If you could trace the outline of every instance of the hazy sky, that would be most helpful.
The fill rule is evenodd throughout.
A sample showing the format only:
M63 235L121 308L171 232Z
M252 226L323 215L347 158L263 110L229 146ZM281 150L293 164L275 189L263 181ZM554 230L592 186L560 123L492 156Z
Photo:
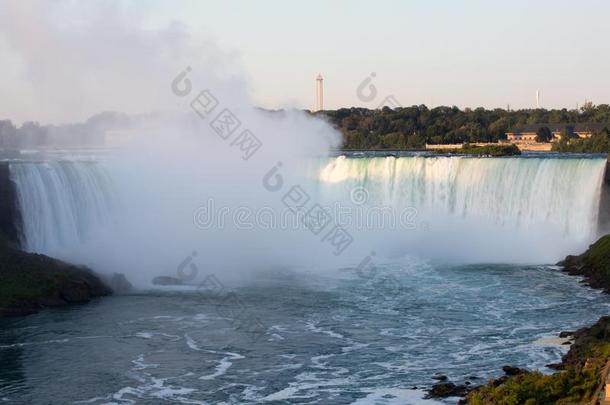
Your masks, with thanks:
M313 102L313 83L316 73L321 72L325 79L326 105L331 108L346 106L375 104L376 100L366 104L356 98L356 86L373 71L377 74L375 82L380 97L393 93L403 105L419 104L498 107L530 107L535 105L535 90L540 89L544 107L573 107L587 99L597 103L610 103L610 23L610 1L328 1L319 0L299 1L267 0L263 1L192 1L179 8L174 2L160 2L154 13L159 22L174 17L182 20L195 30L213 35L224 48L237 50L250 78L251 92L258 102L268 107L292 105L309 108Z
M86 62L97 71L88 86L101 94L106 88L104 72L120 73L126 50L116 51L124 44L131 46L134 35L125 28L133 20L113 21L115 17L128 13L138 23L137 29L162 30L179 22L195 41L212 41L218 49L236 59L241 65L250 94L258 105L271 108L289 107L312 108L315 77L319 71L325 77L325 108L334 108L357 105L375 108L387 95L394 95L400 104L455 105L462 107L534 107L536 89L542 92L542 107L573 107L587 99L597 103L610 103L610 55L608 51L610 2L606 1L378 1L282 1L278 0L242 1L177 1L171 0L103 2L105 10L110 3L117 11L99 18L99 9L81 17L85 2L26 1L0 0L0 116L16 115L22 118L29 114L28 106L36 105L33 114L43 121L57 112L48 111L50 94L72 91L69 85L55 88L50 83L43 98L33 79L57 83L66 78L84 80L77 67L72 71L53 59L52 49L62 52L76 63ZM371 102L357 99L356 87L373 72L377 75L372 82L379 93ZM95 17L102 35L89 38L85 45L76 42L88 30L89 19ZM132 60L146 73L148 60L140 58ZM54 30L52 37L41 28L43 19ZM88 114L75 99L71 108ZM133 54L146 55L147 49L140 49ZM133 46L149 43L138 39ZM106 40L110 35L118 47ZM138 69L131 64L129 74ZM104 68L97 68L97 57ZM162 35L173 36L171 29Z

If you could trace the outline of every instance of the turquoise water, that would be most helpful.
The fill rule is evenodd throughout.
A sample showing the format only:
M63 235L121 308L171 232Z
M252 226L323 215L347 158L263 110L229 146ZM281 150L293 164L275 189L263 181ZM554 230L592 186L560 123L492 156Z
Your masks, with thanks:
M375 278L362 278L352 269L343 269L324 275L314 272L290 270L260 274L257 280L234 285L233 296L204 289L188 291L156 291L99 299L88 305L48 311L21 319L0 320L0 399L9 403L89 403L93 404L116 403L329 403L412 404L421 402L422 388L431 386L433 374L441 372L456 382L471 381L474 385L499 374L503 365L543 369L546 364L558 361L567 348L544 338L555 337L559 331L585 326L609 311L610 298L579 284L578 280L547 266L481 265L456 267L431 265L416 261L381 265ZM260 320L260 334L254 334L243 324L245 319Z

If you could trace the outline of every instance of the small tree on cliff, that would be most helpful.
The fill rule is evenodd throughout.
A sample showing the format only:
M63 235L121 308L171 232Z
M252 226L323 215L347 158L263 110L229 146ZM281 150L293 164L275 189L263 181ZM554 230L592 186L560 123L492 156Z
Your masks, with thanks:
M548 127L545 126L538 129L537 134L535 140L540 143L546 143L551 141L553 137L553 135Z

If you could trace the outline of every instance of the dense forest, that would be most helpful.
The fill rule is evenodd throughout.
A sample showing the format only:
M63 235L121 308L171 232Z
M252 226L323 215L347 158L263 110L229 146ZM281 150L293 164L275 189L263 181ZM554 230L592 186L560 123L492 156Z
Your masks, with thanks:
M424 105L392 109L385 107L380 110L371 110L364 108L345 108L337 110L322 111L314 114L324 116L344 135L344 149L403 149L422 148L427 144L446 144L470 142L494 142L505 139L505 132L514 127L544 123L554 124L595 122L610 125L610 105L605 104L596 106L588 103L581 108L570 110L565 109L557 110L534 109L524 110L487 109L481 108L461 110L457 107L437 107L430 109Z

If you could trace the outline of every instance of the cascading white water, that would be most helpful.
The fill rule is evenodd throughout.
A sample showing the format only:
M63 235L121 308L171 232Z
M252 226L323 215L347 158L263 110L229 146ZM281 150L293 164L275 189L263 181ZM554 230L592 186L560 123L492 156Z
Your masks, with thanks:
M508 250L516 249L523 253L524 245L538 244L538 252L543 252L544 241L539 242L536 238L545 238L549 246L558 241L555 248L547 248L548 255L534 253L527 256L536 260L553 260L584 246L596 237L601 188L606 160L602 158L512 158L422 157L348 158L340 156L321 166L319 179L324 185L327 198L345 200L350 190L360 189L367 193L367 206L391 206L396 213L408 207L416 209L422 217L434 222L436 240L447 239L450 234L447 229L461 221L461 229L451 236L479 244L479 251L483 251L502 240ZM482 255L482 260L506 260L504 255Z
M79 162L57 161L53 162L16 162L10 164L11 179L16 183L19 203L23 224L22 246L29 251L50 254L56 253L67 247L74 248L85 242L88 235L95 227L105 222L108 218L113 202L111 181L105 172L94 162L83 161Z
M580 250L595 238L605 159L581 158L513 158L419 157L353 158L340 157L322 162L316 169L313 182L305 188L316 187L318 202L326 206L333 203L354 206L353 191L359 189L366 193L366 207L391 207L397 215L407 208L416 208L420 220L426 221L427 232L416 232L411 229L350 229L361 249L380 251L379 243L387 247L394 243L392 254L419 254L427 258L468 261L534 262L547 263ZM148 197L139 196L137 184L129 184L130 177L112 178L123 173L121 167L107 170L99 163L58 161L39 163L13 162L10 166L12 179L16 182L23 223L23 245L27 250L44 253L103 267L118 267L121 257L106 263L119 246L125 250L121 256L133 255L128 268L139 267L137 249L144 249L150 262L144 266L150 268L157 259L153 254L155 250L170 261L192 249L188 245L207 244L192 222L191 212L201 204L201 197L186 198L187 194L168 191L163 184L153 181L146 188ZM312 246L306 246L286 238L287 234L244 232L242 244L247 244L249 239L269 240L275 250L301 249L306 252L319 248L319 240L310 236ZM181 196L178 204L163 200L141 212L139 208L146 198L169 195ZM88 240L88 236L113 221L112 228L104 228L106 239ZM261 190L260 199L279 198ZM181 175L167 184L182 183L185 177ZM148 239L152 245L145 249L139 246ZM118 209L112 210L116 200L122 201ZM216 240L214 232L206 234ZM134 240L142 239L137 248Z

